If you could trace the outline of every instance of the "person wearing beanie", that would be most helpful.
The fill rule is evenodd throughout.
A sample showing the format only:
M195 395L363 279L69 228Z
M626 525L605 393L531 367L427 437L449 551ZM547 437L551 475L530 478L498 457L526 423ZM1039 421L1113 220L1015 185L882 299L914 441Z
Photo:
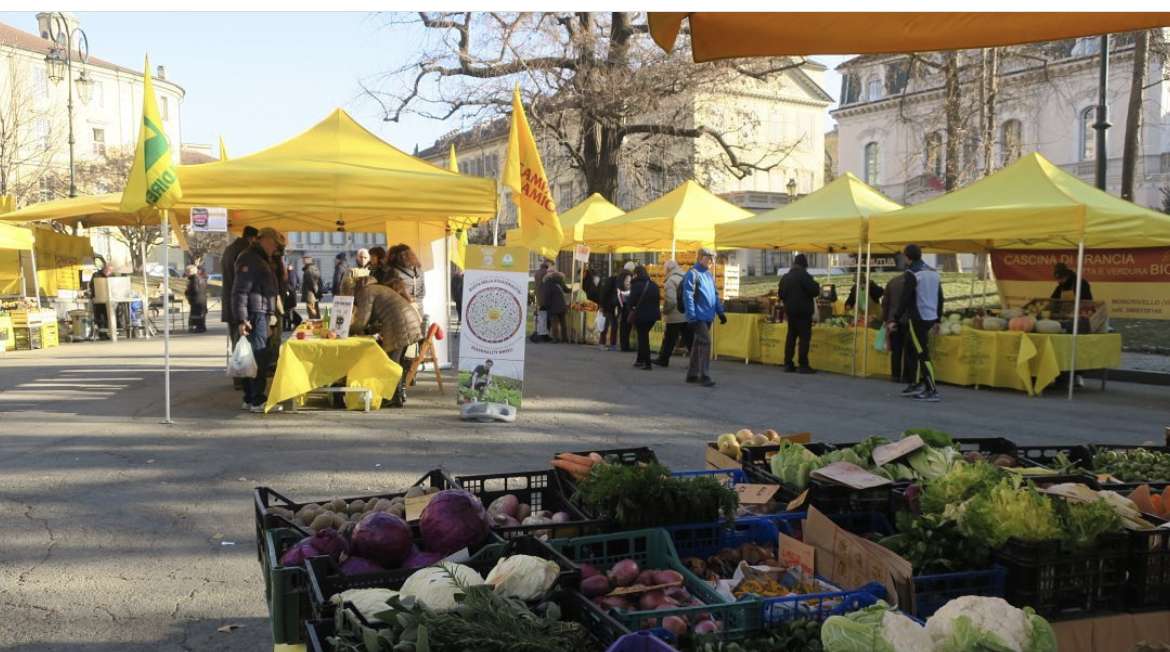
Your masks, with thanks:
M785 371L806 374L815 373L809 363L808 357L816 299L820 293L820 286L809 273L807 257L803 254L797 254L790 269L779 281L778 296L783 303L787 330L784 363ZM794 354L797 354L798 368L794 363Z
M919 381L907 387L902 393L904 397L927 402L938 402L940 398L936 388L934 368L929 356L929 337L937 328L943 312L943 293L939 273L922 260L922 250L917 244L909 244L903 249L909 265L904 275L903 296L893 322L886 325L896 331L898 324L908 322L909 346L913 347Z

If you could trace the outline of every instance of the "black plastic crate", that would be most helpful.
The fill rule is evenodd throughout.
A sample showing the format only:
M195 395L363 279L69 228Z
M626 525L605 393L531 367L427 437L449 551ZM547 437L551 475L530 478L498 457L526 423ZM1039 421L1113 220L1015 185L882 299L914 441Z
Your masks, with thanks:
M305 624L305 644L306 652L331 652L334 648L327 643L327 637L333 636L335 631L335 624L330 620L320 620L318 621L307 621Z
M1129 542L1129 576L1126 586L1126 606L1131 610L1158 610L1170 607L1170 529L1162 527L1155 529L1135 531L1127 531ZM1146 519L1158 525L1164 524L1165 520L1149 515L1144 515Z
M1086 467L1090 464L1092 455L1088 447L1084 445L1072 444L1059 444L1057 445L1021 445L1017 447L1019 456L1039 465L1051 468L1059 455L1063 454L1072 462Z
M281 507L296 512L306 504L327 502L333 498L315 500L295 501L268 487L261 486L254 489L254 516L258 558L261 564L265 565L263 552L264 531L275 528L292 528L307 536L311 533L282 516L271 511L272 507ZM460 488L457 482L444 469L435 469L427 473L416 481L412 486L436 487L440 489ZM348 503L360 499L364 501L384 498L389 499L403 495L404 491L342 498Z
M585 510L568 499L556 474L551 470L540 471L505 473L457 477L456 482L466 490L480 498L485 508L494 500L507 494L515 495L519 501L530 505L533 512L544 510L555 512L564 511L571 515L570 521L556 524L524 525L509 527L492 527L504 539L525 536L538 536L555 539L573 537L605 532L607 520L592 517Z
M811 478L807 487L808 494L804 502L797 509L803 509L810 505L827 515L846 513L873 512L887 515L893 512L893 491L897 484L886 485L859 490L815 478ZM744 470L752 482L763 484L778 484L780 488L776 495L776 500L784 505L798 498L803 491L782 483L777 476L754 465L750 466L745 464Z
M1127 534L1121 533L1101 536L1093 547L1074 549L1058 541L1026 542L1013 539L993 553L994 561L1006 570L1005 598L1016 607L1030 606L1040 615L1049 619L1081 618L1124 610L1129 559Z
M343 575L334 559L327 557L315 557L305 563L308 577L308 597L314 618L333 618L335 607L329 598L346 590L358 588L381 588L398 589L417 569L397 569L359 575ZM485 578L501 558L516 554L532 555L556 562L561 569L557 584L561 589L576 589L580 582L580 569L561 552L533 537L519 537L500 543L485 546L468 561L462 563L472 568Z

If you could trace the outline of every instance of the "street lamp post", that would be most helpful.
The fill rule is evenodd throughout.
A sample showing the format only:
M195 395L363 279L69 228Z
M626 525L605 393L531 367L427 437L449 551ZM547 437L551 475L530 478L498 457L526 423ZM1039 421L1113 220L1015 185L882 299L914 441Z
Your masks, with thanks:
M52 45L45 59L50 80L57 84L64 79L67 83L67 105L69 160L69 197L77 197L75 178L75 144L73 110L73 86L76 82L82 101L88 103L92 82L82 66L76 81L73 78L74 42L78 61L83 67L88 62L89 50L87 35L78 27L71 28L67 19L62 12L53 12L50 16L48 33Z

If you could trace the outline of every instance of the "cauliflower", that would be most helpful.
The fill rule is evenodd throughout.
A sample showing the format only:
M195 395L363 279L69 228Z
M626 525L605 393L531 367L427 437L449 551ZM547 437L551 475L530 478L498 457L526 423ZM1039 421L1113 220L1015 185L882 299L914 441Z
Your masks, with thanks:
M416 571L405 581L400 592L403 597L413 597L426 607L437 612L452 611L458 604L455 596L461 592L455 581L467 586L483 585L485 580L473 569L460 564L444 563L436 566L430 566Z
M873 605L842 616L832 616L824 622L821 632L822 648L827 652L927 652L933 647L930 637L920 625L902 613L891 610L885 602L880 600Z
M1017 652L1056 652L1057 648L1054 632L1049 624L1030 609L1017 609L1001 598L977 596L963 596L950 601L927 620L926 631L932 640L935 652L964 652L989 649Z
M539 600L551 588L558 578L560 569L556 562L529 555L515 555L500 559L487 576L486 583L493 586L494 593L506 597L512 597L527 601Z
M362 589L350 589L330 597L333 603L340 606L348 602L352 604L358 613L371 623L380 623L380 619L376 618L376 614L384 612L388 609L387 603L390 598L397 596L398 592L383 588L366 588Z
M930 650L932 645L931 637L921 625L900 612L892 611L886 611L883 615L881 623L881 637L889 642L896 652L916 652Z

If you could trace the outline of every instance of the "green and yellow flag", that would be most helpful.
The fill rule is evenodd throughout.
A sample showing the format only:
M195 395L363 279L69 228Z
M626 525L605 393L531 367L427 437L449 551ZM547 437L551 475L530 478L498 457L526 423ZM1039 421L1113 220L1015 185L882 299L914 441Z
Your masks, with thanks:
M451 220L450 225L456 232L456 237L450 241L450 248L449 255L450 261L461 269L465 269L466 254L468 243L467 231L468 227L464 220ZM454 144L450 145L448 168L450 172L459 172Z
M228 156L226 147L222 135L219 138L219 160L224 161L228 160Z
M145 66L143 97L143 117L133 163L121 201L121 211L132 212L145 207L168 208L174 205L183 195L172 158L170 145L163 128L153 88L148 57Z
M508 152L503 173L503 185L511 189L511 198L518 208L520 237L518 242L509 241L507 246L523 246L538 252L545 257L551 259L557 256L563 236L562 228L558 218L550 184L542 163L536 142L525 115L518 84L514 90L511 124L509 133Z

